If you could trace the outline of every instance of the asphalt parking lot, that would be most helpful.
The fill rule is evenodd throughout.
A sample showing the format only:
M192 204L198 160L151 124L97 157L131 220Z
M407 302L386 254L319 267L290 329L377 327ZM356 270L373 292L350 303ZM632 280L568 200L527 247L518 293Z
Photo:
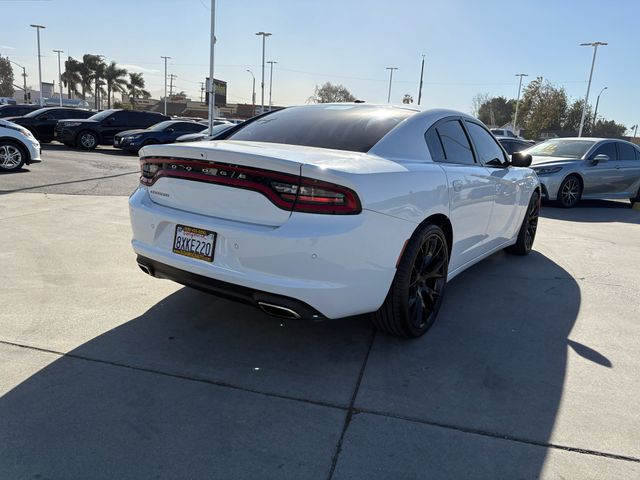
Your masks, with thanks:
M278 320L255 310L142 274L130 246L127 197L138 182L138 158L107 148L84 153L53 144L44 146L43 161L15 174L0 175L0 266L3 293L0 304L0 478L128 478L453 479L640 479L640 214L626 202L588 202L570 211L544 207L534 252L525 258L496 254L452 280L437 323L425 337L411 342L374 332L366 317L314 323Z

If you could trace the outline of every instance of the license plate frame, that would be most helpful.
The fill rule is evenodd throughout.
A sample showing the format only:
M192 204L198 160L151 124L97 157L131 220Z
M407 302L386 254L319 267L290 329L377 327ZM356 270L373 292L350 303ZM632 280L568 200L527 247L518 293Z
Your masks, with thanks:
M217 238L217 233L212 231L180 224L176 224L174 234L172 248L173 253L211 263L213 262Z

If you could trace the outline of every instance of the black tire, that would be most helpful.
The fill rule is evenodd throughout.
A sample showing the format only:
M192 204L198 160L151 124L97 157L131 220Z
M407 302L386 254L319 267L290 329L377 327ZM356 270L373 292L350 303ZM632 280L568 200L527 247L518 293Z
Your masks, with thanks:
M441 228L435 225L428 224L417 230L407 244L386 299L380 309L373 314L373 322L376 328L392 335L407 338L416 338L421 336L434 324L443 299L447 279L449 254L446 238Z
M87 130L81 132L76 136L76 142L78 147L84 150L92 150L96 148L98 144L98 138L97 133Z
M562 182L558 190L556 202L557 205L563 208L572 208L580 201L583 189L582 179L576 175L568 175Z
M517 241L515 244L510 246L505 249L508 253L519 255L525 255L529 254L532 248L537 230L538 221L541 203L540 199L540 195L538 191L534 191L532 195L526 212L518 234Z
M5 172L12 172L20 170L26 161L28 155L27 151L23 146L16 142L5 140L0 141L0 171Z

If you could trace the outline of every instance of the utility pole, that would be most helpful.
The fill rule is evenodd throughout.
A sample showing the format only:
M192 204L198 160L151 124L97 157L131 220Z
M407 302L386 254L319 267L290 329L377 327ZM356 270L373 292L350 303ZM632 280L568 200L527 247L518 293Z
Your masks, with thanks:
M583 109L579 128L578 137L582 137L582 134L588 101L590 89L592 78L596 57L598 46L605 46L609 44L605 42L593 42L589 43L583 43L579 46L590 46L594 47L592 62L590 72L587 89L583 106Z
M34 24L29 26L36 28L37 32L37 37L38 59L39 85L40 94L39 97L39 103L42 108L43 104L42 80L41 60L40 45L40 29L46 28L45 26Z
M60 54L64 52L60 50L54 50L52 51L58 54L58 60L59 80L59 89L60 95L59 102L59 106L62 107L62 82L61 71Z
M269 95L269 111L273 110L272 109L272 89L273 69L273 65L279 63L276 61L266 61L268 62L265 62L270 64L270 74Z
M215 0L211 0L211 10L210 53L209 86L208 84L209 94L208 119L209 121L209 135L213 135L215 105L215 91L214 68L214 53L216 40L215 33L215 11L216 5Z
M261 31L255 34L262 37L262 68L261 91L261 109L260 113L264 113L264 87L265 65L265 47L266 41L265 43L266 37L273 35L270 33Z
M205 82L200 82L201 87L200 90L200 103L203 103L204 99L203 100L205 88Z
M514 118L513 123L513 128L514 132L512 133L516 133L517 127L517 120L520 96L523 77L529 76L526 74L522 73L514 75L517 77L520 77L517 98L516 102Z
M166 117L167 113L167 60L171 58L172 57L166 56L160 56L160 58L164 59L164 114Z
M386 67L387 70L390 70L390 78L389 83L388 96L387 103L390 103L390 99L391 93L392 83L393 71L399 69L396 67Z
M173 80L177 78L177 75L171 74L169 76L170 81L170 85L169 90L170 88L169 95L171 98L173 95Z
M251 70L247 69L246 71L251 74L253 80L252 93L252 104L254 108L254 115L255 113L256 96L255 85L255 77Z
M419 90L418 100L417 104L420 105L421 103L422 91L423 83L423 79L425 60L425 54L422 54L422 60L420 77Z

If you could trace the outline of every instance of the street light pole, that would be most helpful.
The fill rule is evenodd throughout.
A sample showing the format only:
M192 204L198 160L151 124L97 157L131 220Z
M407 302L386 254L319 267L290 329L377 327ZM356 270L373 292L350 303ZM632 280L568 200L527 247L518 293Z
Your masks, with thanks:
M396 67L386 67L387 70L390 70L390 78L389 83L388 96L387 103L390 103L391 90L392 86L392 81L393 71L399 69Z
M269 95L269 111L273 110L272 109L272 89L273 69L273 65L279 63L276 61L268 61L266 62L270 64L270 74Z
M54 50L52 51L58 54L58 60L59 80L59 89L60 95L59 102L59 106L62 107L62 82L61 71L60 54L64 52L60 50Z
M166 117L167 113L167 60L171 58L172 57L166 56L160 56L160 58L164 59L164 114Z
M256 92L255 91L255 77L251 70L247 69L246 71L251 74L253 80L252 91L252 102L254 109L255 110ZM256 112L254 110L254 115L255 113Z
M214 122L215 104L215 92L214 69L214 53L216 40L215 33L215 9L216 5L215 0L211 0L211 27L210 50L210 61L209 78L210 78L208 87L209 91L209 104L208 108L209 132L210 137L213 133Z
M422 59L421 70L419 88L418 102L417 103L419 106L421 103L422 92L423 82L423 77L425 61L425 54L422 54Z
M514 117L513 124L514 134L517 127L517 120L519 104L522 82L523 77L529 76L526 74L522 73L514 75L520 77L516 104Z
M39 85L40 94L39 97L39 103L42 108L43 104L42 80L41 62L40 43L40 29L47 28L44 26L35 24L31 24L30 27L36 28L37 32L37 37L38 59Z
M583 106L583 110L582 114L579 128L578 137L581 137L587 108L590 89L592 78L596 57L598 46L605 46L609 44L605 42L593 42L589 43L583 43L579 46L590 46L594 47L592 62L590 72L587 89Z
M593 136L593 131L595 128L596 123L597 119L597 114L599 102L599 98L604 91L605 90L609 88L606 86L604 87L603 87L597 97L597 99L594 113L593 120L592 130L592 134Z
M256 35L262 36L262 67L261 90L261 108L260 113L264 113L264 88L265 66L265 53L266 37L273 35L268 32L261 31L256 33Z

